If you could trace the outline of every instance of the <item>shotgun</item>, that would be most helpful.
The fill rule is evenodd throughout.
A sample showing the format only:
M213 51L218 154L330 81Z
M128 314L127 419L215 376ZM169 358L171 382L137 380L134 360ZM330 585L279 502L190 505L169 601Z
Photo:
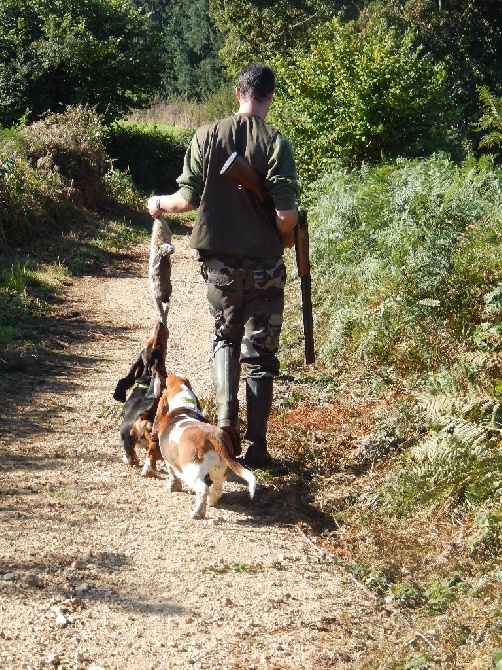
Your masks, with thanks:
M311 293L311 282L309 252L309 242L307 220L307 214L306 210L299 210L298 215L298 222L294 230L294 235L297 267L301 282L303 325L305 344L305 363L310 364L315 363L315 356L313 332L313 319ZM263 203L268 196L262 179L245 158L234 152L228 159L220 170L220 174L254 193L258 200Z
M298 274L301 280L302 306L304 336L305 340L305 362L312 365L315 361L315 356L313 330L313 318L311 294L311 281L309 251L309 240L307 218L307 212L304 210L299 210L298 215L298 221L294 231L294 237Z

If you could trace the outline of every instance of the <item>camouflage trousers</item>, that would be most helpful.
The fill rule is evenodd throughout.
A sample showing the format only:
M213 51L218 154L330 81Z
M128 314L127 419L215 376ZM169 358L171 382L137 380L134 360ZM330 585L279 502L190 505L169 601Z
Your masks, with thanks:
M286 270L282 257L263 259L241 256L225 256L204 259L201 268L202 275L206 283L209 306L215 325L213 344L213 353L222 347L229 346L240 350L240 361L245 367L247 377L271 377L279 374L279 361L277 355L284 310L284 290L286 279Z

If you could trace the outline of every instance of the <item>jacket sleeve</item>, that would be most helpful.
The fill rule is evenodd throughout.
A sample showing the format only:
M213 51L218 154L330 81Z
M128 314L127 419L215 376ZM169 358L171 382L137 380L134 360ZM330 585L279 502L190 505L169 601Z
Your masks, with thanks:
M294 209L297 207L298 191L298 185L295 161L292 145L285 137L278 133L271 152L268 163L268 170L265 182L266 187L274 202L275 209L279 211Z
M183 169L182 173L177 180L181 196L189 203L197 207L200 205L204 185L203 181L202 166L202 162L200 150L196 135L194 135L185 155Z

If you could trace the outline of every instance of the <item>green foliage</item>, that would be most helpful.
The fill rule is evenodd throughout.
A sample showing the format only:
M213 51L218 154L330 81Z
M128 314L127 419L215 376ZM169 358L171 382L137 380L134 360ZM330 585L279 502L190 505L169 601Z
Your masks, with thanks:
M500 504L493 504L495 505L479 508L475 515L475 521L477 526L477 530L471 540L471 555L487 559L500 557L502 549L502 508Z
M479 132L489 131L481 139L479 143L479 148L488 151L493 151L499 154L502 146L502 99L497 97L491 93L487 87L484 86L479 88L479 96L483 112L482 116L477 123L472 126Z
M10 264L0 268L0 344L5 345L13 341L19 334L20 325L23 321L43 316L54 293L58 291L59 287L66 279L66 274L63 268L58 264L43 269L34 260L17 257Z
M104 176L103 179L107 192L116 203L129 207L132 209L142 210L145 206L144 196L138 191L133 182L130 174L111 167Z
M229 71L235 77L242 67L253 61L268 61L278 53L288 54L302 49L306 42L305 37L333 16L336 12L361 3L354 2L346 3L335 3L324 0L279 0L273 3L265 3L261 0L236 0L229 2L222 0L209 0L209 11L217 28L225 37L220 54Z
M459 351L476 351L482 338L487 344L497 335L490 332L501 320L501 305L498 298L490 302L494 289L499 285L502 269L499 248L502 232L501 208L502 204L501 173L488 162L468 161L459 167L444 157L434 157L428 160L398 161L395 166L386 165L349 172L338 169L318 182L311 195L314 203L311 214L311 253L315 276L313 284L317 303L316 318L323 333L319 354L327 361L342 358L351 364L364 360L369 364L411 372L430 372L449 366L459 358Z
M74 216L75 208L96 208L108 204L111 197L127 206L138 206L144 200L134 187L128 176L109 168L110 162L104 148L102 120L94 110L83 106L70 108L63 114L46 114L42 120L15 130L5 130L0 133L0 234L11 241L22 244L30 236L38 236L48 229L62 227Z
M398 513L407 513L419 506L439 507L451 509L475 507L502 494L502 482L500 475L502 464L502 448L498 446L499 436L492 435L485 428L475 423L457 420L455 424L448 426L412 447L403 454L401 465L390 478L385 488L390 507Z
M155 125L140 123L121 122L108 127L106 134L106 150L114 162L114 166L121 171L130 173L134 186L147 195L153 192L160 193L168 193L177 189L176 178L181 174L184 155L193 131L159 127Z
M463 582L461 577L458 573L454 573L444 578L439 578L433 579L425 592L425 596L427 600L427 606L430 612L444 612L453 601L459 598L462 593L463 587Z
M41 171L36 169L27 156L23 139L19 133L11 131L3 131L0 135L0 238L10 237L19 240L27 233L34 233L36 229L43 229L57 214L55 210L61 211L70 196L59 173L53 170Z
M151 30L148 18L130 4L129 0L39 0L35 3L30 0L0 0L0 21L2 32L0 36L0 122L5 126L14 125L29 108L32 120L38 119L48 110L60 112L70 105L86 104L93 107L107 119L114 119L134 108L146 105L158 89L159 79L158 33Z
M449 87L449 108L459 114L459 125L469 141L469 126L478 116L477 91L478 86L486 86L498 95L502 94L500 74L502 59L502 17L499 0L483 0L477 3L470 0L456 0L452 2L440 2L434 0L380 0L376 2L370 2L360 15L359 24L362 30L369 17L382 16L402 34L410 27L415 31L417 45L423 45L426 51L432 54L434 61L444 63L448 71Z
M162 55L161 70L161 84L157 93L159 97L172 101L179 99L200 100L217 91L226 80L224 65L219 53L223 37L216 29L208 11L208 0L132 0L135 5L151 13L152 24L159 35Z
M366 161L379 161L381 157L414 156L426 155L446 144L448 122L445 115L447 95L445 68L440 64L436 64L421 50L413 46L414 33L407 32L402 39L382 21L375 20L365 34L358 32L336 20L315 31L308 53L300 50L288 57L278 57L275 64L278 77L280 95L276 98L272 111L273 119L293 143L301 172L308 180L326 170L338 160L351 167Z

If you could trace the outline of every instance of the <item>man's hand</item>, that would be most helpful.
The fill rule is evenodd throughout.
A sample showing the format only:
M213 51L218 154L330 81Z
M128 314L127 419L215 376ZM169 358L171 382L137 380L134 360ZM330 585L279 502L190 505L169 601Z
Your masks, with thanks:
M148 199L147 206L148 210L150 214L153 218L157 218L161 217L164 212L160 207L160 203L161 197L159 196L153 196Z

